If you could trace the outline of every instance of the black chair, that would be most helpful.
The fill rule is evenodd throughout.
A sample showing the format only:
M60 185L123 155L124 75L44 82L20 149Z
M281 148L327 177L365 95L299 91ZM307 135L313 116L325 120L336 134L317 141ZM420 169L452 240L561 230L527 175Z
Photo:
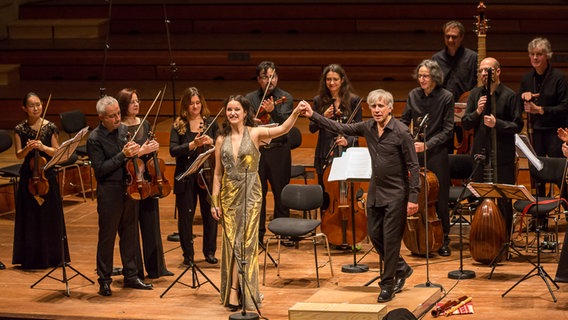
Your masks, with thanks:
M460 206L456 209L461 213L468 213L471 221L472 212L474 212L478 204L478 200L468 188L464 189L468 179L471 175L474 168L474 162L470 154L449 154L449 167L450 179L454 180L458 180L462 183L459 186L451 185L449 191L449 209L455 208L458 204L458 199L461 200ZM452 218L452 225L459 222L463 222L457 215ZM462 195L461 199L458 198Z
M60 115L61 122L63 131L68 134L69 139L84 128L88 126L87 122L86 117L82 111L78 110L74 110L63 112ZM77 146L75 152L78 157L78 161L76 161L78 172L79 170L79 176L81 177L80 171L80 165L89 166L91 195L91 199L94 200L93 174L90 161L88 155L85 144ZM85 194L82 179L81 180L83 195Z
M300 146L302 142L302 135L299 129L295 127L292 127L288 134L288 143L290 147L290 151ZM291 173L290 178L303 177L306 185L307 183L307 173L303 165L291 165Z
M311 240L313 244L317 286L320 287L319 276L319 269L329 264L332 278L334 275L332 265L331 254L329 245L326 234L315 232L317 227L321 225L321 220L296 218L277 218L268 223L268 229L274 234L266 240L265 247L263 282L265 286L266 266L266 258L268 254L270 241L275 239L278 243L277 272L277 276L281 276L279 270L281 265L280 244L283 241L291 241L298 242L304 240ZM316 210L316 215L323 202L323 191L320 185L287 184L282 191L282 201L284 206L294 210L307 211ZM327 250L328 259L326 263L320 266L318 263L317 250L317 239L323 239Z
M14 200L15 200L17 193L18 179L19 181L20 173L19 175L21 164L19 163L8 166L0 168L0 177L9 179L9 183L12 184L13 188L14 196ZM13 144L12 137L9 131L5 130L0 130L0 153L1 153L11 148Z
M519 221L519 234L525 232L525 250L528 251L530 246L536 239L529 240L530 225L544 229L545 242L549 242L544 248L551 251L559 253L558 246L558 220L568 207L566 200L566 186L564 186L563 194L556 196L552 194L545 197L541 196L535 198L538 202L532 202L528 200L518 200L513 205L514 209L518 212L516 221ZM564 178L562 174L566 164L567 158L541 157L537 157L543 163L543 168L539 171L529 162L530 175L537 184L544 184L549 183L561 190ZM553 219L555 223L554 231L552 233L548 232L548 219ZM536 221L539 221L539 226L536 225Z
M64 196L66 181L66 175L67 169L72 168L76 168L80 183L80 187L82 192L84 202L86 202L86 196L81 171L78 155L74 152L68 160L64 162L54 166L57 173L61 173L61 178L59 182L60 188L60 192L62 199ZM69 183L73 186L71 182Z

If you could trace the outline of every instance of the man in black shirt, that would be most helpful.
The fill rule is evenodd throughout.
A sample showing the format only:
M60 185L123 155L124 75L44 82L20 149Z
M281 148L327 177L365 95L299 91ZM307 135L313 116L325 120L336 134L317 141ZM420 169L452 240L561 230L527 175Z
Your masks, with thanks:
M128 127L121 123L120 109L117 100L112 97L106 96L98 100L96 108L100 121L99 126L93 130L87 141L87 149L97 181L97 210L99 217L99 229L96 259L98 279L100 286L99 295L108 296L112 294L110 286L112 280L114 244L118 232L121 259L123 264L124 287L151 290L153 285L144 283L138 276L138 261L137 256L139 249L137 206L137 202L127 195L126 180L127 172L125 166L129 159L138 154L140 147L136 142L127 140Z
M259 172L262 188L262 197L261 213L259 225L259 240L262 244L266 228L266 195L268 191L268 183L269 181L274 200L274 218L289 216L289 210L282 205L281 198L282 189L290 182L291 158L290 148L287 142L287 134L280 137L273 139L266 144L260 145L261 156L259 166ZM260 86L258 89L247 94L246 97L252 104L258 122L262 124L281 124L291 115L293 108L293 96L278 87L278 77L276 65L270 61L263 61L256 67L257 81ZM289 246L294 244L290 242L284 242L283 244Z
M373 119L352 124L341 124L327 118L313 111L306 101L300 102L303 114L323 128L349 136L362 136L366 139L372 163L372 175L369 185L367 201L368 221L368 233L373 245L384 261L384 270L382 274L380 283L381 291L377 302L386 302L391 300L397 292L401 292L407 278L412 274L413 270L400 255L400 248L407 217L418 212L419 176L419 166L413 140L407 127L392 116L393 102L393 96L389 92L379 89L369 93L367 100Z

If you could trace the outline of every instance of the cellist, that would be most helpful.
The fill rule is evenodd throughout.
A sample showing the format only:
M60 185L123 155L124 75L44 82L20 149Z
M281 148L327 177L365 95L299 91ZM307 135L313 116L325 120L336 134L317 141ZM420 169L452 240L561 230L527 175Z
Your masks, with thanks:
M407 216L413 215L418 212L419 176L419 167L413 139L406 125L395 119L392 114L393 106L393 95L384 90L378 89L369 93L367 100L373 119L351 124L341 124L313 111L307 102L303 101L299 103L305 116L322 128L348 136L362 136L366 139L372 163L372 175L369 184L367 203L368 217L368 233L373 245L384 261L384 270L382 274L380 283L381 291L378 297L377 302L386 302L392 300L395 294L401 291L407 278L413 273L413 269L408 265L400 255L400 248Z
M160 227L159 199L149 196L138 201L138 218L143 249L142 254L144 267L139 262L139 277L144 279L144 268L145 268L149 278L158 278L162 276L170 276L174 275L166 267ZM159 143L155 140L149 140L149 133L151 129L150 123L146 120L143 121L138 115L140 110L140 102L137 90L130 88L124 88L117 93L116 96L121 112L122 123L128 127L128 131L132 136L135 132L134 141L140 145L140 150L138 155L144 164L151 156L151 152L156 152L159 148ZM145 171L145 178L148 182L148 175ZM138 126L142 126L139 131Z
M469 95L465 114L462 119L462 125L466 130L473 129L474 133L472 156L481 154L485 157L486 161L490 161L490 155L482 153L484 149L487 154L492 147L486 144L492 140L484 133L490 130L482 130L483 127L496 130L496 155L497 171L496 182L507 184L516 184L515 143L515 134L520 133L524 125L521 112L519 95L499 81L501 72L499 61L489 56L481 61L478 72L481 76L483 86L473 89ZM504 218L507 230L507 237L509 237L512 224L513 213L510 199L499 199L499 209ZM488 69L491 70L492 77L490 90L496 107L496 115L489 112L485 116L486 108L490 108L487 99ZM483 183L483 170L478 170L472 180Z

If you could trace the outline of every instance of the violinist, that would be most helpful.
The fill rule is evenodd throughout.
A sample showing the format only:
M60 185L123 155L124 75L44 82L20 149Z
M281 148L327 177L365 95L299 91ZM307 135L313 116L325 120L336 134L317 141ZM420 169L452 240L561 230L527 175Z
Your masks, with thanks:
M64 216L59 186L57 182L56 172L51 168L47 170L41 169L54 154L59 145L58 138L58 129L54 123L42 118L44 107L38 95L30 91L23 99L21 108L26 115L26 119L15 127L15 150L17 159L25 159L20 169L20 176L16 199L13 254L12 263L19 266L23 269L41 269L58 266L62 262L61 239L65 232ZM30 180L35 178L40 180L36 182L49 190L46 194L32 194L28 188ZM65 236L65 261L70 262L67 241ZM39 152L40 161L36 163L35 159L35 152Z
M175 177L186 171L200 153L205 151L205 147L212 147L218 132L218 126L211 116L204 97L196 87L190 87L185 89L179 104L180 110L180 116L175 119L170 134L170 155L176 159ZM183 264L190 265L194 260L193 222L198 198L203 226L203 246L202 251L206 261L211 264L215 264L219 262L215 255L217 247L216 243L218 223L210 214L211 209L206 188L199 185L199 174L192 174L179 181L174 181L174 193L176 197L176 206L178 210L178 230L180 237L180 243L183 253ZM207 132L202 132L207 128Z
M366 139L371 159L372 173L369 185L367 202L368 220L368 234L374 247L384 260L384 270L381 276L380 286L381 290L377 301L382 303L392 300L395 294L401 291L407 278L413 273L413 269L408 265L400 255L400 248L407 216L413 215L418 212L419 176L419 166L413 140L406 125L395 119L392 114L393 106L393 95L384 90L378 89L369 93L367 100L373 119L351 124L340 124L316 112L304 101L300 102L299 107L303 110L303 114L320 127L333 132L339 132L347 136L362 136Z
M314 103L314 111L329 119L340 120L339 122L343 122L349 118L359 103L361 98L354 94L351 84L344 69L339 64L332 64L325 67L323 71L320 79L318 95L313 99ZM309 122L309 129L311 133L318 132L318 136L314 159L314 164L319 183L325 191L323 175L326 167L332 164L327 162L340 154L333 154L329 157L330 150L334 144L340 147L345 148L352 146L358 146L358 138L340 135L321 127L316 122ZM359 109L353 119L353 123L362 121L362 111Z
M140 250L138 234L138 219L137 202L128 195L126 181L127 173L126 162L138 154L140 150L140 145L128 139L128 127L121 123L121 114L118 102L114 97L105 96L98 100L96 107L100 123L91 133L87 141L87 150L97 182L97 207L99 228L96 258L98 280L100 287L98 293L103 296L108 296L112 295L111 287L113 267L114 247L117 233L119 237L119 248L123 267L124 287L145 290L152 290L152 284L146 283L139 277Z
M516 163L515 134L521 132L524 125L520 108L520 99L514 91L500 82L501 71L499 62L491 56L480 61L479 72L484 86L473 89L468 98L466 112L462 119L462 125L466 130L474 129L474 137L472 151L472 156L481 154L485 157L485 161L490 161L489 151L492 147L486 143L491 143L491 137L483 133L490 130L482 130L483 127L496 130L496 149L497 171L496 182L507 184L516 184ZM499 199L499 209L504 218L507 230L507 238L510 234L513 213L510 199ZM488 69L491 70L492 77L490 90L496 109L497 114L485 113L486 109L491 107L487 100ZM483 183L483 170L478 170L472 180Z
M261 157L259 171L261 182L263 195L259 228L259 240L262 245L266 228L265 224L266 220L266 195L268 191L268 183L269 181L274 201L274 218L289 216L289 210L282 205L281 196L282 189L290 182L291 155L290 148L287 142L287 135L282 136L271 140L267 143L262 143L260 147ZM251 103L256 117L255 121L259 124L281 124L291 115L293 108L293 98L291 94L278 87L278 70L276 65L271 61L263 61L256 67L256 77L260 88L247 94L246 97ZM294 244L288 241L284 241L282 245L291 246Z
M448 168L449 162L447 144L453 137L454 115L454 99L452 93L442 87L443 79L443 72L438 63L432 60L423 60L415 70L414 76L418 82L419 86L411 91L408 96L405 108L401 117L401 121L408 126L413 122L414 126L414 132L419 131L418 124L427 116L423 130L424 135L415 142L415 148L421 162L425 159L422 152L426 152L426 168L436 174L439 184L439 196L436 205L436 210L438 217L441 221L444 237L442 245L437 252L441 256L449 256L451 252L449 245L450 241L449 236L450 226L448 205L450 180Z
M143 250L143 263L149 278L158 278L161 276L173 276L172 272L168 271L166 266L160 228L160 223L159 202L158 198L149 196L137 202L138 212L138 217ZM126 125L131 136L135 134L134 141L140 145L139 157L145 164L151 157L151 153L159 151L159 143L155 140L149 140L149 135L151 128L150 124L146 119L143 123L142 120L138 115L140 110L140 102L137 90L129 88L124 88L117 93L116 96L121 112L122 123ZM139 262L139 277L144 279L144 269ZM147 169L143 176L146 181L150 179ZM139 125L143 127L138 131Z

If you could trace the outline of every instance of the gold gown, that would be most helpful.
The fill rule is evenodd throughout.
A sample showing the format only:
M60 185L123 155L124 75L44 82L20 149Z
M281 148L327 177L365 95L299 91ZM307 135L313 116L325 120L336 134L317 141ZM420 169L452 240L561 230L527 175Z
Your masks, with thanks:
M221 147L221 161L224 168L224 172L220 194L220 199L224 229L221 265L221 300L224 306L228 306L232 280L234 275L233 268L239 268L234 259L247 261L244 265L246 281L245 286L246 307L250 310L256 310L251 298L252 296L260 308L258 251L258 235L260 211L262 199L261 183L258 174L258 169L260 153L249 136L249 128L247 127L243 134L237 157L234 157L230 135L225 138ZM239 291L242 287L239 274ZM243 239L244 241L244 258L243 255Z

